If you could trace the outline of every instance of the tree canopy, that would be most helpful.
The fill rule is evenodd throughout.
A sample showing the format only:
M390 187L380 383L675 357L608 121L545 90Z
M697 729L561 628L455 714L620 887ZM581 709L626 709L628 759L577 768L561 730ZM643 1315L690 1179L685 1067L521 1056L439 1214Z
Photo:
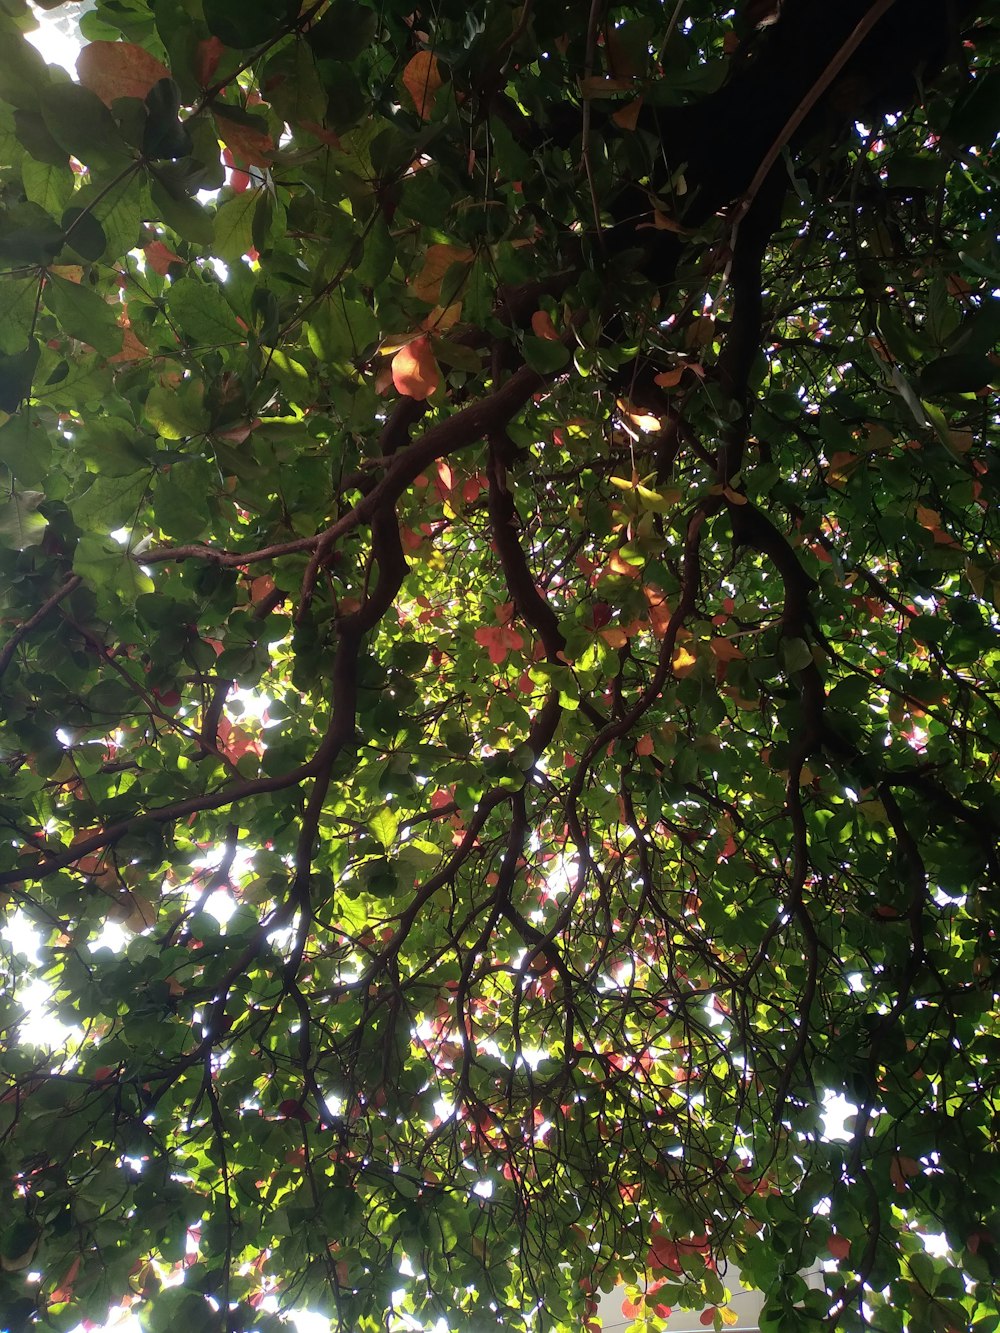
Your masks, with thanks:
M708 1306L717 1329L728 1324L726 1261L766 1294L762 1330L992 1331L1000 1322L998 912L1000 248L996 236L1000 7L995 0L741 0L735 11L701 1L101 0L83 19L77 81L45 62L23 36L35 24L25 0L0 0L0 887L4 909L0 1131L0 1320L4 1329L72 1329L124 1303L151 1333L278 1330L293 1309L323 1313L337 1329L598 1330L596 1290L626 1283L634 1329L654 1333L671 1305ZM850 1104L845 1134L823 1131L830 1097Z

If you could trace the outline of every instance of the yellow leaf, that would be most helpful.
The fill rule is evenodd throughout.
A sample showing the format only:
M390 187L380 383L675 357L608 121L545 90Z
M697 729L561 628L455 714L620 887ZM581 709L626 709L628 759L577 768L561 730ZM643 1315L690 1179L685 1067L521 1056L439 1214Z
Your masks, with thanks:
M690 673L697 664L697 658L690 653L684 646L676 648L672 661L672 667L675 677L682 678Z
M719 1308L718 1312L724 1325L728 1327L732 1327L738 1323L739 1318L738 1314L727 1306Z
M436 306L421 324L426 331L442 333L452 328L458 321L461 315L462 301L452 303L446 307Z
M468 263L473 258L473 252L467 248L441 243L429 245L425 253L423 265L419 274L412 281L409 288L418 299L437 305L439 298L443 279L452 265L458 263Z

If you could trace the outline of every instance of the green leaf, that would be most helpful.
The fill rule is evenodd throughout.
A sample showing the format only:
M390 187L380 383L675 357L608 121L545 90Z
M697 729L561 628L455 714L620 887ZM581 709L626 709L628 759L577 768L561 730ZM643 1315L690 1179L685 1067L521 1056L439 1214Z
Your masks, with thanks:
M56 317L64 332L90 345L103 355L111 356L122 349L123 331L117 322L117 309L108 304L98 293L80 282L74 283L51 272L46 282L44 293L45 304Z
M243 49L267 42L280 34L282 30L289 27L298 7L285 0L260 0L249 8L240 0L203 0L204 17L210 33L219 38L226 46Z
M941 394L976 392L1000 376L1000 372L986 356L968 355L954 355L941 357L930 363L921 371L918 382L920 396L925 397Z
M0 100L15 107L35 110L47 95L49 87L49 75L47 66L39 53L14 26L8 18L0 18L0 39L3 43L3 59L0 63Z
M268 61L264 78L269 87L269 101L284 121L292 125L308 122L322 124L326 112L327 94L322 82L310 47L313 43L297 42L293 46L280 52Z
M110 536L93 533L83 535L77 544L73 561L74 571L82 576L92 587L98 596L98 602L106 612L134 605L136 598L153 590L153 582L123 547Z
M253 230L254 218L260 198L259 192L248 190L235 195L220 206L214 217L214 229L213 252L220 258L227 261L237 260L254 246Z
M378 20L376 12L355 0L333 0L315 24L311 25L306 35L307 40L318 58L349 62L355 60L371 45L377 29Z
M40 356L40 348L36 339L32 338L21 351L9 354L0 353L0 411L11 413L15 412L22 400L28 396L31 390L33 378Z
M86 258L112 261L123 257L138 244L144 203L141 179L138 172L130 173L109 190L87 185L74 196L74 203L64 216L63 223L67 224L77 209L86 209L86 215L78 219L69 236L69 244Z
M42 542L47 524L46 518L38 512L38 507L45 497L41 491L27 490L22 491L14 488L6 499L0 499L0 546L7 549L22 550Z
M50 214L56 215L61 213L73 191L73 177L66 161L58 165L27 157L21 165L21 174L26 196Z
M106 477L125 477L149 467L149 456L138 450L134 438L124 427L107 420L89 422L77 436L75 442L78 454L86 459L92 470Z
M186 380L174 385L154 384L147 395L143 408L143 416L165 440L179 440L203 434L209 427L209 416L204 403L204 388L200 381Z
M119 171L128 166L132 156L120 133L111 113L97 95L79 84L60 83L49 86L40 104L40 108L46 128L61 148L91 168L104 168L110 171Z
M320 301L308 315L306 326L310 348L325 362L351 360L359 356L377 337L379 329L378 321L371 310L359 300L348 300L339 292Z
M958 144L975 144L987 149L991 146L1000 131L1000 69L977 70L974 80L970 82L965 92L957 101L947 125L947 135Z
M33 275L19 278L10 276L0 279L0 353L12 354L24 348L32 330L39 288L39 278Z
M801 671L813 664L813 655L810 646L804 639L796 637L782 639L782 655L786 670L790 673Z
M103 227L91 210L77 206L71 206L63 213L62 226L65 233L65 242L80 258L90 261L96 261L104 255L108 247L107 239Z
M157 477L153 487L152 500L156 523L167 536L182 542L197 540L203 536L210 522L209 499L213 481L211 470L202 459L190 459L176 463Z
M154 178L149 189L155 216L173 230L176 234L184 239L200 245L210 245L213 235L212 215L192 198L169 191L158 179Z
M170 317L187 337L195 343L207 345L227 345L244 338L231 308L218 284L185 276L172 284L169 292L168 311Z
M569 350L560 342L528 335L523 340L524 359L530 367L542 374L548 375L563 369L569 365L571 359Z
M174 80L164 78L154 84L145 98L147 117L142 138L142 152L144 157L151 161L180 158L189 154L193 147L190 133L178 115L181 103L180 89Z
M383 848L388 852L394 844L399 825L398 815L387 805L369 819L368 826L373 835Z
M22 410L0 427L0 460L13 474L15 478L27 488L44 486L50 465L52 452L48 433L39 419L28 410Z

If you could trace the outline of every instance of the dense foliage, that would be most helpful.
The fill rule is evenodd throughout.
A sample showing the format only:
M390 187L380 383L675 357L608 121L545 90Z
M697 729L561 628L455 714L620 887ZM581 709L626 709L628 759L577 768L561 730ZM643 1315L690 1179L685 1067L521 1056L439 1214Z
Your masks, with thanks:
M275 1330L293 1308L324 1312L340 1330L417 1327L596 1330L594 1291L627 1282L636 1329L656 1330L668 1305L709 1305L727 1323L726 1260L767 1294L762 1329L994 1330L1000 1320L998 876L1000 701L997 407L1000 259L994 224L1000 6L918 0L761 3L457 0L102 0L84 18L78 83L36 55L24 0L0 0L0 882L8 924L2 947L0 1314L5 1329L70 1329L124 1301L150 1330ZM824 1100L838 1093L855 1109L844 1136L824 1135Z

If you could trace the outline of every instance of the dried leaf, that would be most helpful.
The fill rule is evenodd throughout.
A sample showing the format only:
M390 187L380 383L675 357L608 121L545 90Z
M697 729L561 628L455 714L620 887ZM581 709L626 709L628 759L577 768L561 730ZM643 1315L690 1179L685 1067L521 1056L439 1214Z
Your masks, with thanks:
M417 113L425 120L430 118L433 110L436 94L444 82L437 57L431 52L426 50L415 53L402 72L402 82L412 100Z

